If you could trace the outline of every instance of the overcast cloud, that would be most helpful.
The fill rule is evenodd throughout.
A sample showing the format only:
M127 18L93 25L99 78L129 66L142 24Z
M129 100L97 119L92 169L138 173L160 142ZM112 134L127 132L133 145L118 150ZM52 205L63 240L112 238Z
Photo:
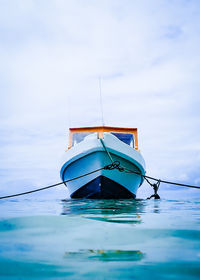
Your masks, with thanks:
M105 125L137 127L139 131L139 147L145 159L148 174L159 178L200 185L200 112L199 108L200 102L200 54L200 2L196 0L111 0L102 1L82 0L65 1L61 0L0 0L0 92L1 96L0 109L0 175L1 180L0 193L5 194L59 181L60 158L67 145L67 132L69 126L84 126L101 125L98 77L102 76L102 89Z

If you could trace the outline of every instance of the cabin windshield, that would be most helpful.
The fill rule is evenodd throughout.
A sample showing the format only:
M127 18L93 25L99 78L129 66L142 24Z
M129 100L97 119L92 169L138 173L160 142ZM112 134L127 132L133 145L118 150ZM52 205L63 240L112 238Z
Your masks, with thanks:
M120 140L130 146L134 148L134 139L133 134L129 133L117 133L111 132L111 134L115 136ZM77 133L73 133L72 143L72 147L73 146L79 143L84 140L87 136L92 134L96 134L97 137L97 131L96 133L92 132L79 132Z
M90 139L103 139L106 133L107 134L108 133L116 137L121 141L133 148L137 150L138 150L137 128L122 128L118 127L100 126L93 126L95 127L90 127L70 128L70 129L68 149L85 140L85 138Z
M112 132L111 134L112 134L118 138L120 140L130 146L134 148L134 139L133 134L129 133L116 133Z
M92 133L90 132L77 132L79 133L75 133L73 134L72 143L73 146L79 143L85 139L85 137L87 137L89 135L94 134L93 132ZM97 136L97 133L94 133L96 134Z

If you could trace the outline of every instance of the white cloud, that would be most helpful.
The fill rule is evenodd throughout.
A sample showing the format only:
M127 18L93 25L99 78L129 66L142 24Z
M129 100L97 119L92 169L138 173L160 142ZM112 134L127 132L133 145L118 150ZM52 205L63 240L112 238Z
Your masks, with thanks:
M37 166L51 170L56 168L53 163L65 146L65 137L69 123L73 126L92 125L100 124L98 77L102 75L102 86L105 120L108 125L139 127L140 147L146 160L149 174L187 181L195 180L192 174L200 162L199 149L199 87L199 14L200 6L198 1L77 1L19 1L0 1L0 54L1 130L10 141L1 140L1 167L13 168L13 160L10 156L15 155L14 162L31 177L29 170L35 168L34 177L38 171ZM31 153L26 167L24 167L27 151ZM15 136L20 134L19 141Z

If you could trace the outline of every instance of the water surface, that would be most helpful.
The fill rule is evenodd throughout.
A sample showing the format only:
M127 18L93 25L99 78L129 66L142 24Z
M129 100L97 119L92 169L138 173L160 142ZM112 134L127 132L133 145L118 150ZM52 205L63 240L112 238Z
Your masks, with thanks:
M200 279L200 202L194 199L190 200L97 200L41 200L33 199L16 199L0 201L0 279L107 279L146 279L150 277L157 279Z

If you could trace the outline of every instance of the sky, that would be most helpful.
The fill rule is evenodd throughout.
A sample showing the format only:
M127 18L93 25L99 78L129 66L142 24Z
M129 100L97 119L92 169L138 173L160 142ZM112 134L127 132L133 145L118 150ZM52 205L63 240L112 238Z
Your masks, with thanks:
M102 99L105 124L110 126L137 127L139 136L139 148L146 162L147 175L167 180L200 185L200 109L200 65L200 1L196 0L73 0L0 0L0 174L0 194L8 194L43 186L60 181L59 173L61 165L61 158L67 146L68 127L101 125L101 116L99 90L99 76L102 81ZM66 190L61 187L54 191L54 195L66 197ZM166 198L174 187L170 189L166 185L160 190ZM140 195L148 193L148 186L144 184L139 191ZM188 196L192 191L181 188L181 192ZM47 197L53 190L41 194ZM199 191L195 190L192 194L197 195Z

